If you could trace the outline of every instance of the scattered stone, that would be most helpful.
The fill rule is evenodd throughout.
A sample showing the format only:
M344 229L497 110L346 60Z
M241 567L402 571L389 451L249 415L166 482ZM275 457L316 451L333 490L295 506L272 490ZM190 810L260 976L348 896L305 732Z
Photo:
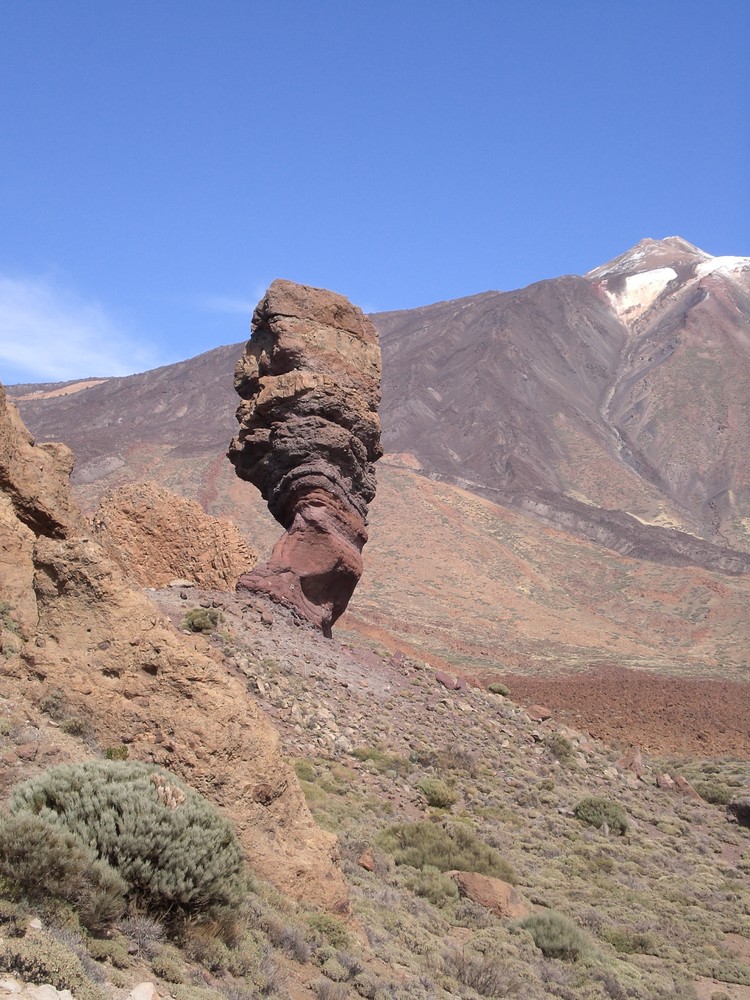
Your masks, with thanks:
M680 794L698 801L702 801L702 798L693 786L683 776L678 774L674 779L674 790Z
M642 778L645 773L645 768L640 747L636 745L631 747L617 760L616 765L619 769L631 772L639 778Z
M357 860L358 865L369 872L374 872L375 868L375 861L371 849L368 848L361 854Z
M160 996L154 984L150 982L144 982L139 984L131 990L128 996L128 1000L159 1000Z
M444 687L450 690L454 690L458 688L458 683L456 678L442 671L438 670L435 674L435 680Z
M664 790L673 790L675 783L669 774L665 773L661 773L656 776L656 783L658 787Z

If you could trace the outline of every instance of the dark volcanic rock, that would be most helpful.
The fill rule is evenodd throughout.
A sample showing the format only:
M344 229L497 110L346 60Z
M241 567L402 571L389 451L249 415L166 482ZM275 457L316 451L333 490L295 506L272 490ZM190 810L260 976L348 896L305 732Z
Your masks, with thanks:
M237 411L240 431L227 453L239 477L258 487L272 514L286 530L266 564L241 577L237 589L265 593L290 605L327 633L345 609L362 572L361 552L366 540L367 507L375 494L374 462L381 456L379 417L381 361L376 330L362 312L341 295L277 279L270 287L253 315L252 336L235 370L235 388L243 400Z

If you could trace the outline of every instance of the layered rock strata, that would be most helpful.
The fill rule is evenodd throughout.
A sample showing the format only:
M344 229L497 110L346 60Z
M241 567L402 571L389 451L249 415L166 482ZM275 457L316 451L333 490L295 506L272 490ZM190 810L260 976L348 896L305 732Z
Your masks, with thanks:
M241 428L231 444L228 455L239 477L255 485L286 532L276 544L268 562L239 577L238 589L264 594L290 606L329 635L333 624L345 610L362 572L362 550L367 538L367 508L375 494L374 462L382 455L379 417L381 362L377 333L363 312L339 294L279 280L273 282L254 312L251 338L235 370L235 389L242 399L236 415Z

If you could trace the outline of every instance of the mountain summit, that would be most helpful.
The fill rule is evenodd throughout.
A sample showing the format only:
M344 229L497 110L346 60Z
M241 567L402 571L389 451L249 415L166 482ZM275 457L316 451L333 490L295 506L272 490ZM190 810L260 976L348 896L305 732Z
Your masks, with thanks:
M627 322L635 320L651 307L663 293L674 291L699 282L713 273L722 278L746 279L750 268L750 257L722 256L711 256L680 237L674 236L660 240L644 239L624 254L588 272L586 277L597 282L598 286L605 289L617 314Z

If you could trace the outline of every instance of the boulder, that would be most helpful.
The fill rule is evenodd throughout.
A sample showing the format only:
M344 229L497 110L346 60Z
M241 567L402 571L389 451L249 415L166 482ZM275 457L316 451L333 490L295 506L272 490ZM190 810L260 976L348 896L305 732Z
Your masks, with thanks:
M520 892L512 885L500 879L472 872L452 871L448 873L455 882L461 895L469 898L497 916L503 918L520 919L526 916L530 911Z
M750 794L733 798L728 804L726 808L728 818L745 827L750 827Z
M616 761L616 766L622 770L631 772L638 778L642 778L645 773L645 768L640 747L635 745L627 749L624 754Z
M548 720L552 717L552 713L550 709L544 706L534 704L527 709L527 714L532 721L541 722Z
M342 295L277 279L272 283L253 314L251 338L235 370L235 388L242 400L236 414L240 429L227 452L238 476L256 486L286 533L276 544L268 562L239 577L238 590L264 594L289 606L330 636L331 627L346 608L362 572L362 549L367 540L367 509L375 494L374 462L382 455L379 417L381 359L376 330L370 321Z
M109 492L102 499L92 521L97 539L105 545L109 555L117 561L128 577L142 586L160 588L167 586L199 587L219 590L233 588L241 574L251 569L257 561L257 555L233 523L206 514L197 502L177 495L153 482L129 484Z

